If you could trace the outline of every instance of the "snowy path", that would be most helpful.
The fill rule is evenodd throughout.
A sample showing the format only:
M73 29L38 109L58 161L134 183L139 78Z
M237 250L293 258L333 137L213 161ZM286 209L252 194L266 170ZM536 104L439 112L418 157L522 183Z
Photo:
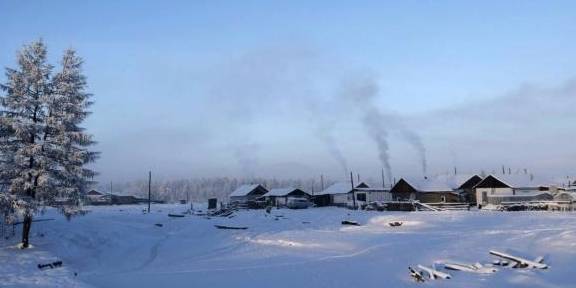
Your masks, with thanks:
M24 279L24 275L47 282L62 281L60 287L73 287L83 285L98 287L203 287L239 287L272 285L276 287L401 287L420 286L408 278L407 266L419 264L431 265L434 261L453 260L464 262L491 262L488 250L493 249L511 252L529 258L544 255L551 268L546 271L534 271L505 269L493 275L482 275L451 272L454 279L423 285L449 287L574 287L569 275L576 263L576 214L565 213L531 212L504 213L500 212L369 212L332 208L324 208L301 210L273 210L272 214L285 216L278 220L261 210L240 212L233 219L190 216L183 218L169 218L166 214L184 210L179 205L162 205L148 215L142 214L141 207L94 207L92 213L68 222L61 218L32 227L44 231L46 238L33 238L34 249L27 252L9 248L14 243L4 243L5 248L0 250L0 260L5 262L14 256L18 264L11 268L3 263L0 267L0 280L16 287L41 285ZM38 257L61 259L65 262L65 269L39 273L32 266ZM250 229L238 231L214 229L214 224L245 225ZM364 226L342 226L339 222L346 219L358 221ZM393 228L386 224L394 220L404 221L404 226Z

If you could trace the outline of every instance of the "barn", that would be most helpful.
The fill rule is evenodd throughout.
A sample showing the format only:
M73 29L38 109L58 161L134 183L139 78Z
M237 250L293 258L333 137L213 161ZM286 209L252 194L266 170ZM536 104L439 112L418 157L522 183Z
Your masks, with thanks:
M230 194L230 202L245 202L257 199L267 193L269 192L265 187L259 184L252 184L248 185L244 185L240 186L236 189Z
M276 188L271 190L262 197L270 204L278 207L282 207L288 205L288 199L293 198L303 198L310 199L311 195L304 191L300 189L294 188Z
M554 199L551 192L557 190L556 185L545 179L537 178L531 175L525 174L521 174L511 175L508 174L504 175L489 175L475 186L476 197L476 201L479 206L490 204L498 205L504 202L522 202L533 201L550 200Z

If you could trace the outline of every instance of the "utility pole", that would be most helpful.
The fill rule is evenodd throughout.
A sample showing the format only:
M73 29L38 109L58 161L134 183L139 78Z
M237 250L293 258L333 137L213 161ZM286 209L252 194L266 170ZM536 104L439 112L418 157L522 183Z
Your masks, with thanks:
M324 179L323 174L320 175L321 181L321 191L324 191Z
M148 188L148 213L150 213L151 199L151 171L149 171L149 175Z
M313 197L314 195L315 190L314 192L314 190L315 186L314 188L315 184L315 178L312 178L311 181L311 191Z
M354 173L350 172L350 177L352 192L353 204L354 210L356 210L356 206L355 193L354 181L353 174Z

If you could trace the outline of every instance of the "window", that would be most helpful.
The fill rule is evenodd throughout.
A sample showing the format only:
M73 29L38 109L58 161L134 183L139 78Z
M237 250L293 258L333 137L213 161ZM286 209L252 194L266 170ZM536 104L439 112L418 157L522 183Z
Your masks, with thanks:
M359 193L357 194L356 195L356 199L359 201L366 201L366 194L364 193Z

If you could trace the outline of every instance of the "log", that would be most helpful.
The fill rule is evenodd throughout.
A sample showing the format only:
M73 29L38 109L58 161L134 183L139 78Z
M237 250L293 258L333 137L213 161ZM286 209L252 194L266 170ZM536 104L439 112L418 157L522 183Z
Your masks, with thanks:
M244 230L248 229L248 227L240 226L234 226L218 225L214 225L217 229L221 229L238 230Z

